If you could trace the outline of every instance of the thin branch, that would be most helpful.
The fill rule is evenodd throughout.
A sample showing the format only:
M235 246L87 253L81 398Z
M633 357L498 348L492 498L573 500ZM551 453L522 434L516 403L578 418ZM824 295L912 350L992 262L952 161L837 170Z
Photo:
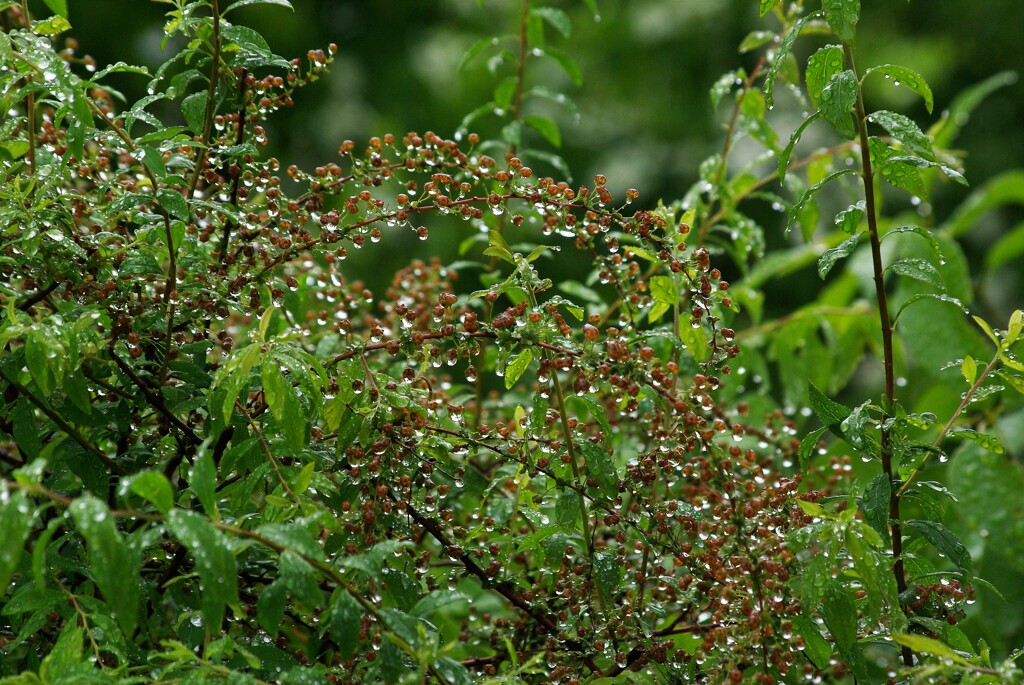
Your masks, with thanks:
M127 475L127 471L119 464L114 461L93 444L80 432L50 408L40 399L27 388L11 378L0 367L0 377L47 416L56 425L84 449L101 461L110 472L115 475Z

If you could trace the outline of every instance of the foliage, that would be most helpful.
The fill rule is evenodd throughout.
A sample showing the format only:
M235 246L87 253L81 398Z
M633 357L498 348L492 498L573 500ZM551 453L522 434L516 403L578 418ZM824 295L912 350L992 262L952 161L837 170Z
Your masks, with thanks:
M33 20L28 3L2 3L3 183L0 313L0 469L0 674L5 682L537 682L1001 682L1020 677L1011 623L983 636L970 622L996 616L1000 588L1017 608L1024 541L1018 491L1022 380L1020 309L997 327L970 312L974 288L959 241L989 208L1020 201L1022 174L1013 170L976 192L948 218L933 217L925 199L939 182L965 183L960 155L951 148L962 121L1006 76L979 85L926 130L902 113L868 110L862 85L888 79L936 105L926 81L906 65L855 66L858 0L758 4L776 28L752 33L742 49L761 52L754 69L727 74L713 89L712 103L731 102L721 153L700 164L701 180L680 198L634 211L637 190L615 199L604 176L574 186L533 168L568 172L557 153L564 132L540 102L573 110L567 96L543 86L536 64L553 64L577 84L584 75L559 43L573 31L565 10L524 0L513 36L481 39L463 61L486 60L496 80L492 99L471 111L453 137L413 132L339 144L338 158L308 171L266 155L266 119L326 72L336 46L287 61L233 13L245 5L291 5L285 0L172 0L164 42L181 47L156 71L119 62L99 70L59 37L70 28L65 1L45 0L51 17ZM440 231L462 237L458 256L418 251L381 295L348 276L349 259L409 232L424 241ZM765 284L784 273L813 266L828 283L814 302L775 320L764 315ZM782 213L795 244L771 252L753 206L766 202ZM147 80L147 96L126 102L109 82L120 73ZM881 364L879 397L858 401L864 368ZM490 115L502 120L500 138L484 141L469 128ZM1020 255L1010 235L988 257L996 265ZM793 51L809 39L823 41L801 68Z

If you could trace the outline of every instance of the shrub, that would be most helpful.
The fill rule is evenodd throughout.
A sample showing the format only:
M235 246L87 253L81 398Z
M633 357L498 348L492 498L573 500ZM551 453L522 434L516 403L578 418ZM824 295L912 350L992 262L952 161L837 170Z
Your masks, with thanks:
M887 219L878 211L882 182L921 197L942 175L962 183L959 159L947 150L959 120L948 116L927 134L903 114L867 111L860 84L870 75L897 80L933 105L929 86L908 67L887 65L856 71L852 48L859 4L852 0L826 0L822 12L761 0L780 26L745 45L765 52L752 72L728 74L713 95L734 101L722 154L701 165L702 181L679 201L633 211L637 190L615 199L604 177L573 185L530 167L560 169L556 155L524 146L528 128L555 145L562 139L556 121L525 110L524 68L538 47L575 75L572 61L545 43L544 29L568 33L567 14L524 2L516 72L475 115L501 110L506 123L501 140L413 132L339 144L338 158L309 171L265 155L265 119L330 66L336 46L289 61L275 55L258 32L228 20L233 8L272 0L175 2L165 31L185 46L154 72L120 63L99 70L54 45L68 27L64 2L46 0L54 16L34 22L26 4L7 6L0 42L8 114L0 154L4 177L0 386L4 389L0 565L4 682L337 682L579 681L603 678L634 682L950 681L986 683L1020 676L1012 658L1000 663L956 625L982 585L967 546L941 521L951 490L922 478L953 451L977 464L1006 451L986 427L1021 403L999 391L1022 391L1019 310L1002 331L975 317L992 350L963 321L971 285L953 289L943 259L959 250L950 233ZM942 416L903 408L896 373L931 360L893 333L919 307L929 306L973 351L955 362L966 382L961 402ZM864 258L870 305L855 293L775 321L759 321L759 280L810 255L823 279L845 258ZM826 250L761 261L762 237L744 207L777 179L794 200L771 194L810 243L819 227L819 193L855 176L864 184L842 190L864 197L838 213ZM439 231L465 236L460 262L419 250L380 294L347 277L346 259L410 231L423 241ZM850 408L836 401L868 350L880 357L885 381L881 397ZM784 95L814 112L794 132L780 137L767 117L782 78L808 86ZM813 52L801 79L790 52L801 33L826 32L837 42ZM150 78L147 97L121 105L107 79L118 72ZM800 135L820 118L841 142L798 158ZM730 169L730 150L744 143L770 151L739 172ZM810 432L791 410L805 400L823 427ZM752 377L778 375L782 405ZM566 278L566 264L585 264L585 278ZM1019 463L990 469L1020 479ZM1002 527L1009 544L1020 545L1021 530ZM883 239L898 245L896 257L880 252ZM741 274L732 286L720 268Z

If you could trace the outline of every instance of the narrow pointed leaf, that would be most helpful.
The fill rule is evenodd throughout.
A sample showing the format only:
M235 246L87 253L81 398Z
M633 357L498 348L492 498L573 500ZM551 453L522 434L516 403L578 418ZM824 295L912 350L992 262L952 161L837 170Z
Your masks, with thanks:
M805 25L810 21L821 17L821 13L812 13L802 18L795 24L781 41L774 55L774 59L766 72L763 86L765 102L769 109L773 107L774 103L773 95L775 82L779 73L786 61L787 57ZM762 1L762 10L765 5Z
M789 141L780 156L778 166L779 179L780 183L784 183L788 169L789 161L791 157L795 146L799 141L803 132L810 124L822 115L817 111L813 113L801 123L791 136Z

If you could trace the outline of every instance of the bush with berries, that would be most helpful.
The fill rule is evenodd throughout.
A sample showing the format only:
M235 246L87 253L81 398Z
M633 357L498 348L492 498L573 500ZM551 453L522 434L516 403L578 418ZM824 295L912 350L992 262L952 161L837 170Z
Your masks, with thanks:
M762 52L753 70L726 75L712 98L733 103L722 152L701 165L701 180L684 197L644 208L635 189L616 197L604 176L569 184L559 157L527 143L562 140L557 121L528 108L544 91L524 87L530 60L552 58L572 76L576 65L550 43L568 32L569 15L555 6L523 2L515 72L457 133L412 132L338 143L337 156L310 171L268 154L267 116L294 105L332 63L336 45L288 61L230 13L239 7L287 0L175 0L164 30L179 50L155 71L120 63L101 68L75 53L64 0L45 0L50 16L37 18L26 3L3 3L0 274L0 683L343 683L598 682L648 683L927 682L998 683L1021 677L1015 654L994 656L977 634L959 627L980 592L999 592L976 571L973 550L944 520L964 483L995 490L1022 480L1021 463L1006 458L998 421L1022 417L1021 310L999 329L971 315L954 231L882 215L882 194L922 195L945 179L963 183L961 160L949 149L960 119L948 116L926 132L904 114L869 110L861 86L868 78L893 79L933 105L930 87L908 66L855 66L858 0L758 4L767 24L744 47ZM769 196L811 247L820 277L846 269L829 301L771 321L761 318L759 284L809 254L795 248L774 261L745 207ZM901 379L927 363L914 345L936 320L969 349L945 374L959 373L958 405L904 406ZM349 266L409 233L423 243L383 290L362 284ZM966 495L966 518L1021 550L1020 504L1005 500L1004 517ZM881 367L881 393L853 407L836 401L863 364ZM116 73L146 80L148 95L127 103L107 82ZM467 130L480 113L505 117L501 136L486 140ZM775 101L809 113L795 130L771 115ZM793 46L825 33L827 41L798 68ZM822 232L818 214L838 197L855 197ZM458 235L459 254L436 254L431 237ZM745 168L733 168L730 152L741 146L760 151ZM826 144L805 151L812 128ZM497 44L487 36L469 59ZM948 478L950 455L964 481Z

